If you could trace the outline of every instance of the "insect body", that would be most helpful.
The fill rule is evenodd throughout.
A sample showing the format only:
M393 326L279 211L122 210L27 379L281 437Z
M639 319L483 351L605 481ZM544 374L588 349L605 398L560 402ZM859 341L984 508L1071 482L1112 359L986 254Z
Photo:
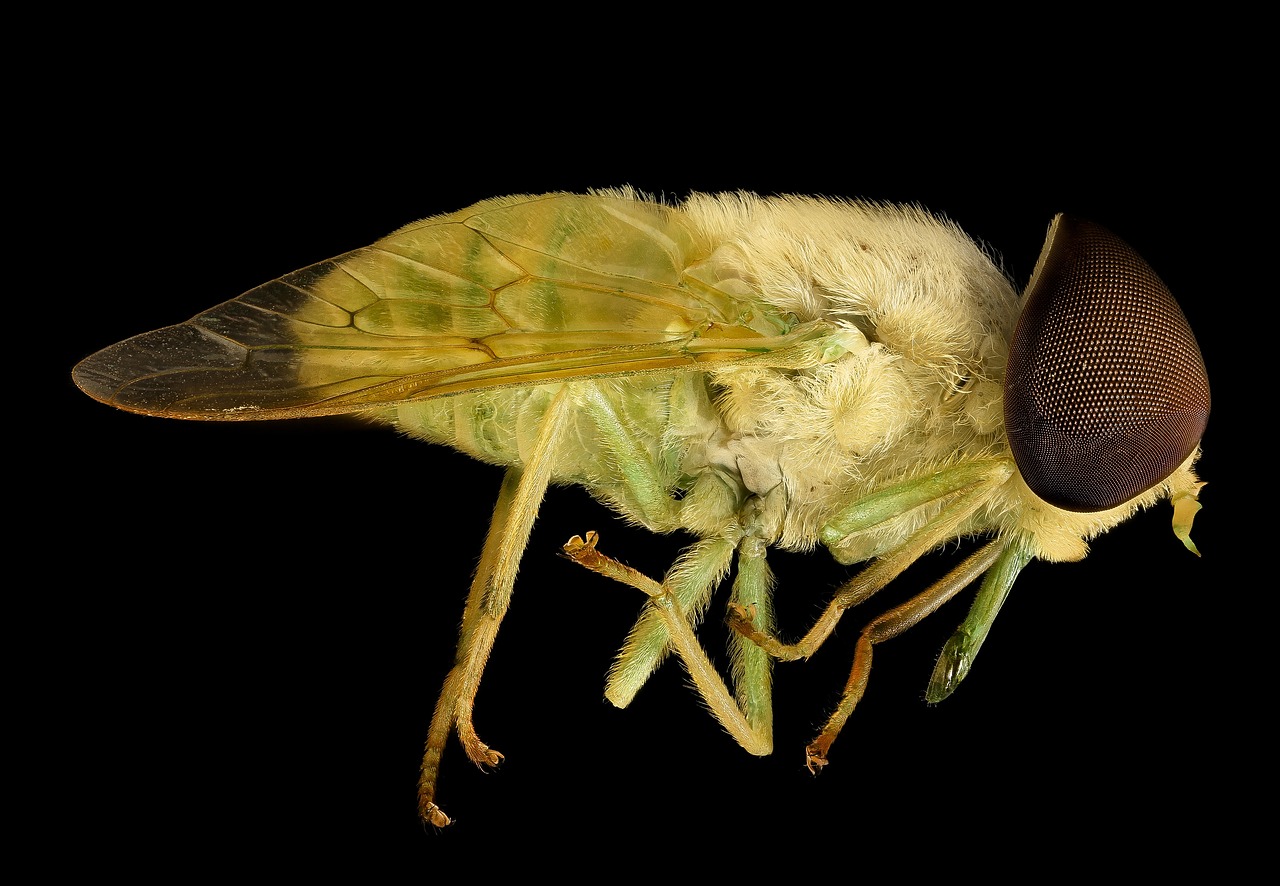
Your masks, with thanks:
M452 732L477 765L502 760L472 729L472 704L543 494L550 483L577 483L632 520L660 533L683 528L698 539L659 582L601 554L593 532L564 546L571 560L644 592L650 599L609 673L606 696L624 707L670 651L679 655L716 719L752 754L771 752L770 664L812 655L848 609L876 593L919 557L951 539L980 536L982 546L934 586L868 624L859 638L850 680L827 724L806 752L816 772L866 686L874 645L899 633L981 578L973 610L942 651L926 695L933 702L948 696L964 678L1018 572L1033 558L1061 561L1084 557L1088 540L1162 498L1173 501L1175 531L1187 545L1200 484L1193 471L1210 404L1204 364L1184 316L1154 272L1122 241L1098 226L1063 217L1055 219L1023 303L986 254L954 226L917 209L810 199L696 195L677 207L650 202L629 191L500 199L407 226L375 244L277 279L191 319L108 347L75 367L75 382L95 399L134 412L193 419L240 420L360 412L507 469L463 618L456 663L445 681L426 742L419 805L426 821L449 823L435 799L441 754ZM798 643L784 644L773 633L768 548L808 551L821 544L845 564L865 563ZM711 665L694 633L714 590L733 571L731 690Z

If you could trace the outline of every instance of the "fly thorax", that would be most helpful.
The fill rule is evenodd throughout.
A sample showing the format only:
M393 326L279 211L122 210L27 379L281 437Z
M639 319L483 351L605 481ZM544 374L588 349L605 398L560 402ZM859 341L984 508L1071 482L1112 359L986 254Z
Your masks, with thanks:
M784 479L776 440L752 436L736 436L725 441L724 454L731 458L744 487L753 494L763 496L775 489Z
M687 446L680 470L687 476L695 477L707 471L714 471L727 477L746 494L764 495L779 485L783 478L776 441L753 435L731 434L722 429L719 433Z

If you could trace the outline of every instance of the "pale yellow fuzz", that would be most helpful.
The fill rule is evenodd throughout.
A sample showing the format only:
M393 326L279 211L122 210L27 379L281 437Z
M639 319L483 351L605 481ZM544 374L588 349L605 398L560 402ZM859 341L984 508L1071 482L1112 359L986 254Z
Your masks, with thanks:
M1200 487L1192 451L1170 475L1116 507L1109 507L1184 457L1183 443L1106 499L1057 496L1037 482L1065 450L1085 452L1060 473L1096 480L1092 459L1101 450L1130 466L1137 461L1113 434L1024 449L1024 418L1040 433L1039 413L1018 413L1019 395L1045 382L1033 372L1012 372L1026 335L1009 356L1021 305L1012 285L989 255L951 223L916 207L811 198L699 194L672 206L623 188L584 195L556 194L499 198L406 226L375 243L272 281L183 323L121 342L81 362L73 376L85 393L125 410L172 417L226 420L359 413L507 470L464 611L456 662L446 678L427 736L419 790L420 814L435 827L450 823L435 799L440 760L451 735L476 765L495 766L503 757L476 736L470 711L544 493L552 483L576 483L628 520L658 532L686 531L695 540L660 582L600 553L594 531L569 539L562 552L576 563L645 594L648 601L608 675L607 699L624 707L671 652L680 658L707 707L739 744L755 755L772 750L771 665L812 656L848 609L863 603L929 551L975 537L944 578L865 624L844 695L806 752L806 766L817 772L867 683L872 646L904 631L971 584L980 584L969 616L943 648L926 696L945 699L963 679L1017 575L1029 560L1070 561L1086 556L1089 541L1145 507L1172 498L1174 532L1188 547ZM773 627L771 547L808 551L822 544L841 564L861 563L806 634L794 644L780 642ZM693 633L719 585L730 575L731 692ZM443 499L431 513L443 538L462 538ZM1047 498L1073 506L1106 505L1108 510L1080 513L1049 505L1034 494L1023 473ZM1067 372L1055 375L1052 394L1071 389ZM1006 397L1017 454L1006 437ZM1062 339L1086 343L1073 325ZM1166 439L1142 425L1136 436Z

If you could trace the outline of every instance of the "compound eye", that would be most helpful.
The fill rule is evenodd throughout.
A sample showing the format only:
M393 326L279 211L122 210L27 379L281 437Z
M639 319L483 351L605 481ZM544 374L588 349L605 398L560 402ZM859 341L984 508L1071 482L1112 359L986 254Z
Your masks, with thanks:
M1210 409L1210 389L1200 349L1181 309L1153 270L1129 245L1101 226L1059 214L1053 221L1026 295L1007 364L1004 404L1006 429L1013 456L1027 485L1043 500L1066 511L1093 512L1120 506L1168 477L1200 443Z

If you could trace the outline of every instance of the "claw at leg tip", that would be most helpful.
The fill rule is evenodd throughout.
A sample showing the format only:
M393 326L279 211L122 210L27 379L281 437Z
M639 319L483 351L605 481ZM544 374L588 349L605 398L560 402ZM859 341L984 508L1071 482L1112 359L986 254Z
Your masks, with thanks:
M823 750L815 746L811 746L806 751L806 768L816 777L828 763Z
M451 825L451 820L435 803L428 803L421 808L420 813L423 820L437 828L443 828Z

